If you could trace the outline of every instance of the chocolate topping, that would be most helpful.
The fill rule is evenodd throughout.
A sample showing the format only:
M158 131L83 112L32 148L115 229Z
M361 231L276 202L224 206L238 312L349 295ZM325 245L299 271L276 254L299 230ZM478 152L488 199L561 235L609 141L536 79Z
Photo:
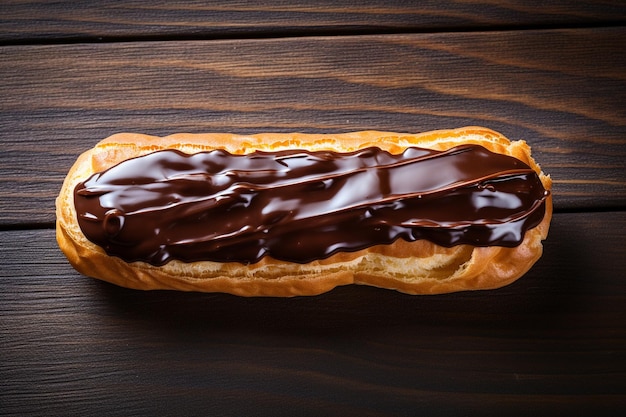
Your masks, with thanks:
M410 147L401 154L394 155L374 147L348 153L295 150L234 155L218 150L188 155L175 150L159 151L123 162L90 178L76 187L74 197L79 224L85 236L107 252L128 262L143 261L159 266L173 259L189 262L203 261L254 263L267 255L280 260L302 263L325 258L339 251L354 251L380 244L388 244L399 238L411 241L426 239L443 246L463 244L512 247L520 244L526 231L540 223L544 215L547 192L536 173L519 159L491 152L477 145L463 145L443 152Z

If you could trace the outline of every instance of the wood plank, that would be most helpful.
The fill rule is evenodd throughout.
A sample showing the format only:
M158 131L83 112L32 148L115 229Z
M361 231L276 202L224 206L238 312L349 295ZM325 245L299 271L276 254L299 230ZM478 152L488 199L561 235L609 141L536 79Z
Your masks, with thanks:
M463 409L466 414L526 415L535 411L542 414L609 415L626 410L626 293L625 212L556 214L543 258L524 278L501 290L418 297L367 287L343 287L318 297L286 299L259 298L248 299L219 294L130 291L83 277L72 270L56 247L53 230L0 231L0 357L0 401L3 413L19 415L154 415L175 409L181 415L365 415L448 414Z
M309 34L368 33L386 31L422 31L541 26L602 25L623 24L626 20L626 7L621 0L605 0L601 2L585 0L527 1L516 0L498 1L472 0L464 1L392 2L379 0L341 1L322 0L302 2L266 1L262 2L242 1L228 3L197 1L178 2L156 1L151 2L106 0L95 3L90 1L42 1L4 0L0 9L0 43L48 42L55 41L94 41L164 37L195 38L281 36Z
M0 226L52 223L54 219L53 203L64 176L78 155L104 137L123 130L159 135L181 132L228 131L242 133L265 131L335 132L370 129L416 132L478 124L500 131L512 139L526 139L534 149L534 155L555 182L555 206L558 210L622 208L626 206L625 156L626 132L626 88L624 43L626 28L603 29L307 38L289 39L90 44L4 47L0 56L0 97L0 136L3 142L0 157Z

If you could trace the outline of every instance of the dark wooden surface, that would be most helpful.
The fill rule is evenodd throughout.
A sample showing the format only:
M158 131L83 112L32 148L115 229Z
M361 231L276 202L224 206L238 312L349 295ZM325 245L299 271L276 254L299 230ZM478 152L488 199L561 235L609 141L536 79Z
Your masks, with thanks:
M0 415L514 415L619 415L626 412L626 280L626 7L621 1L512 1L452 2L333 2L212 4L201 2L79 2L5 1L0 10ZM132 131L161 135L178 132L229 131L247 133L266 131L339 132L364 129L421 131L470 125L484 125L531 144L536 158L554 179L555 215L543 258L523 279L501 290L419 298L367 287L345 287L317 297L288 299L240 298L227 295L130 291L84 277L70 268L54 241L54 200L65 174L78 154L113 132Z
M510 28L621 25L626 19L626 12L622 0L555 0L548 2L541 0L511 0L499 1L481 0L447 1L425 0L419 1L349 0L317 0L294 2L282 0L225 2L221 1L198 1L174 2L161 0L145 1L139 0L122 2L113 0L87 1L3 0L0 6L0 44L48 43L113 40L208 38L249 38L293 36L297 37L324 34L400 32L458 31Z

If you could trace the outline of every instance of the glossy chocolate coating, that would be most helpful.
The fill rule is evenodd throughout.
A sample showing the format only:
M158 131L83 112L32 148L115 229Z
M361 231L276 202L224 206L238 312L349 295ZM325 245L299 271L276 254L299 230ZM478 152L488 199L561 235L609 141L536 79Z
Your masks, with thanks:
M107 253L130 262L139 260L160 266L171 260L255 263L266 255L282 260L303 263L325 258L339 251L353 251L380 244L388 244L399 238L411 241L426 239L443 246L466 244L477 246L515 246L520 244L526 231L540 223L545 213L545 199L548 194L536 173L519 159L491 152L477 145L462 145L444 152L410 147L401 154L394 155L374 147L348 153L295 150L234 155L218 150L189 155L173 150L160 151L125 161L101 173L97 173L76 187L74 196L79 225L89 240L104 248Z

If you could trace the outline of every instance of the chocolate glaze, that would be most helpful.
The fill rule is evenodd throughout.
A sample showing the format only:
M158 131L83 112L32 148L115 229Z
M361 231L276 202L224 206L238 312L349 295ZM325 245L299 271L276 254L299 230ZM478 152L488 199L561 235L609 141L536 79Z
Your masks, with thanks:
M354 251L379 244L388 244L399 238L411 241L426 239L443 246L463 244L512 247L520 244L526 231L540 223L544 216L547 193L536 173L519 159L491 152L477 145L463 145L444 152L409 147L403 154L394 155L374 147L348 153L295 150L234 155L218 150L189 155L173 150L159 151L123 162L101 173L97 173L75 188L74 197L80 228L89 240L104 248L107 253L129 262L141 260L157 266L174 259L189 262L202 260L253 263L268 255L276 259L301 263L325 258L339 251Z

